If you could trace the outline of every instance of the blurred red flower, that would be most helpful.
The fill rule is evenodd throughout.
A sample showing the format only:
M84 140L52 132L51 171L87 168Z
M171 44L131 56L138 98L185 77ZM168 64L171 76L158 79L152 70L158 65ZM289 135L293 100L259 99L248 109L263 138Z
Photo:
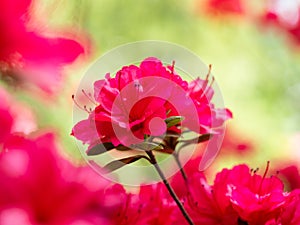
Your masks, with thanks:
M284 209L283 209L279 219L278 223L274 223L274 225L278 224L285 225L296 225L300 224L300 193L299 189L292 191L290 195L287 198L287 200Z
M278 169L279 175L279 176L283 178L283 179L286 183L288 188L291 190L300 189L300 176L298 168L299 167L295 164L290 163L288 164L287 164Z
M53 92L61 82L61 71L63 65L73 62L84 50L80 44L74 40L65 38L45 36L37 29L33 29L28 27L29 20L31 19L30 5L32 4L32 0L17 0L13 1L7 0L1 0L0 28L1 32L0 41L0 71L3 76L11 76L22 81L32 82L43 90L49 93Z
M208 12L208 13L215 14L225 15L228 14L244 14L245 10L245 6L244 5L243 0L208 0L206 3L206 8Z
M263 21L265 24L269 24L274 25L282 31L283 31L290 36L293 41L298 44L300 44L300 2L296 0L288 0L290 1L282 0L269 0L267 5L266 10L263 16Z
M0 142L4 142L7 137L12 133L17 132L22 132L27 134L35 130L37 126L36 123L35 117L29 107L15 100L0 86L0 119L1 123L0 136Z
M32 138L28 138L18 135L13 135L6 139L3 149L0 153L0 225L49 224L59 225L72 224L84 224L88 225L97 224L114 224L116 214L120 211L124 204L127 195L123 187L117 186L111 186L110 182L100 177L88 167L76 167L67 160L60 156L55 141L54 134L48 133Z

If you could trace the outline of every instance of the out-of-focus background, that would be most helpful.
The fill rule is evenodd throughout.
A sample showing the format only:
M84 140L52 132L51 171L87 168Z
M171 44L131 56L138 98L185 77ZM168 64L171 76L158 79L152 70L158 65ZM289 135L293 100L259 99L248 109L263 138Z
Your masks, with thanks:
M290 160L300 160L299 146L300 142L300 36L290 32L293 25L298 27L300 33L300 14L291 13L295 8L290 1L285 1L280 5L273 3L281 1L230 1L237 3L220 5L217 0L208 5L208 1L194 0L183 1L171 0L128 0L124 1L114 0L79 0L75 1L61 0L35 1L32 7L34 18L41 22L39 29L51 29L63 31L70 28L75 36L84 39L85 46L88 51L73 64L65 67L64 84L51 96L44 94L34 94L29 90L12 87L3 82L2 83L17 100L29 105L37 117L39 129L51 129L58 133L62 145L70 159L80 162L81 158L73 137L69 135L73 126L72 115L73 103L71 96L76 92L77 86L90 64L101 55L113 48L125 43L143 40L163 40L181 45L196 53L206 64L212 64L213 73L223 94L225 106L233 112L234 118L227 123L228 129L220 156L214 166L219 168L245 162L254 167L264 165L267 160L275 162L283 159ZM270 11L275 14L283 17L274 19L266 14Z

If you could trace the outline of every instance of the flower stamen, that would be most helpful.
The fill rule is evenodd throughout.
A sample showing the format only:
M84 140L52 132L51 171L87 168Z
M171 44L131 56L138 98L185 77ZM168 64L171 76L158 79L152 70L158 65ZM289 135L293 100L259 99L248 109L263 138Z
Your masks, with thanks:
M88 113L89 114L90 114L92 110L90 110L92 109L88 110L86 105L83 106L85 107L80 106L79 103L75 100L75 96L73 93L72 98L72 99L75 105L80 109Z
M87 94L83 88L82 91L82 92L90 101L92 103L96 106L98 105L92 98L92 97L91 93L89 93Z
M267 161L267 165L264 173L259 187L258 192L259 198L261 195L261 193L263 182L265 179L269 169L270 163L270 161Z

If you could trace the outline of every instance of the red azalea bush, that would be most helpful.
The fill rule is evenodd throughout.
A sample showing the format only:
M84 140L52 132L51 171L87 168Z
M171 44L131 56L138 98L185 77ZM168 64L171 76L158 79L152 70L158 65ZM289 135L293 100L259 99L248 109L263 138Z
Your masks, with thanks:
M116 149L121 145L130 146L134 144L128 132L132 132L139 141L143 143L145 135L152 136L159 136L171 131L180 133L185 124L188 129L193 130L193 126L189 122L191 114L186 118L187 124L183 120L169 127L167 121L168 116L181 116L180 112L186 112L177 109L171 104L179 100L187 109L191 102L196 109L200 129L194 130L200 134L213 133L215 128L223 124L232 115L228 109L216 109L211 101L214 92L207 79L203 80L199 78L188 83L181 78L174 70L174 66L164 66L157 58L147 58L138 66L132 65L124 67L112 78L108 73L105 80L96 81L94 87L94 95L97 106L89 112L88 119L81 121L74 126L72 133L76 138L89 145L88 155L96 143L112 143ZM246 165L239 165L229 169L224 169L217 174L213 184L209 184L204 173L198 171L200 160L199 156L188 163L180 173L169 180L187 213L180 214L178 207L166 191L170 188L165 189L161 184L141 187L139 195L130 195L128 205L120 218L118 224L200 224L217 225L222 224L231 225L250 224L254 225L263 224L289 224L287 221L297 224L299 217L296 211L299 199L298 190L290 192L285 192L283 182L275 175L268 177L269 163L263 175L258 175L258 170L252 170ZM156 129L151 129L151 120L158 117L166 123L158 123ZM164 79L170 80L177 85L167 85ZM163 93L164 98L157 98L154 93ZM184 90L185 95L181 95L177 88ZM178 99L171 101L173 93ZM187 214L191 221L185 219ZM181 177L184 170L186 175ZM188 102L187 97L193 100ZM169 181L163 179L165 184ZM289 212L291 208L295 213ZM157 83L157 77L161 82Z
M213 182L209 182L209 174L198 169L202 158L201 148L183 168L177 151L181 144L188 145L207 141L219 132L219 128L233 116L229 109L216 107L213 102L214 90L212 85L214 80L210 80L210 69L205 79L198 78L191 81L184 80L175 70L175 65L165 65L159 59L151 57L143 60L140 64L123 66L115 75L107 74L105 78L94 83L94 96L87 96L96 103L93 109L82 108L88 113L87 118L78 122L72 129L72 134L75 138L88 145L87 155L96 155L114 149L123 151L142 150L142 154L119 160L123 166L134 162L142 157L154 165L163 181L156 184L141 185L136 192L131 192L120 184L115 184L97 175L86 166L75 165L62 156L55 133L51 132L34 133L38 127L35 116L29 107L15 100L1 87L0 96L0 225L96 225L100 224L123 225L180 225L184 224L231 225L300 225L300 177L297 165L286 166L269 176L269 161L265 170L261 172L244 164L237 165L230 169L224 168L216 174ZM20 84L31 82L49 94L53 93L61 81L62 66L73 62L85 49L77 41L63 37L52 37L44 35L41 30L30 26L32 0L3 1L1 2L0 27L2 32L0 38L0 74L3 81L12 79ZM285 9L281 1L270 0L263 20L276 25L289 34L299 43L300 37L299 3L295 1L295 7ZM212 14L244 14L246 9L242 0L209 0L205 2L207 11ZM173 155L181 170L172 177L166 180L155 157L157 151ZM228 132L222 147L237 151L251 149L251 143L242 141L236 146L237 141L232 142L233 134ZM103 168L103 172L112 171L121 167L114 162ZM187 132L196 133L196 139L182 141L181 139Z

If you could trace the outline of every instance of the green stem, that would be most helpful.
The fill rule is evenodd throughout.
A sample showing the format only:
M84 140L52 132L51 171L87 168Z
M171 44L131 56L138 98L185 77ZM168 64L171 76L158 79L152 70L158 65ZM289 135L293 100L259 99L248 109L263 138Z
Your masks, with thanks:
M179 208L181 212L187 221L189 225L194 225L193 221L191 219L186 211L183 206L173 189L167 180L161 169L158 164L154 155L152 151L147 151L147 154L150 158L151 163L152 163L166 187L169 192L171 196L174 200Z
M179 158L179 154L176 152L175 153L174 151L173 156L177 164L180 169L180 173L181 173L184 180L186 182L188 181L187 176L184 170Z

